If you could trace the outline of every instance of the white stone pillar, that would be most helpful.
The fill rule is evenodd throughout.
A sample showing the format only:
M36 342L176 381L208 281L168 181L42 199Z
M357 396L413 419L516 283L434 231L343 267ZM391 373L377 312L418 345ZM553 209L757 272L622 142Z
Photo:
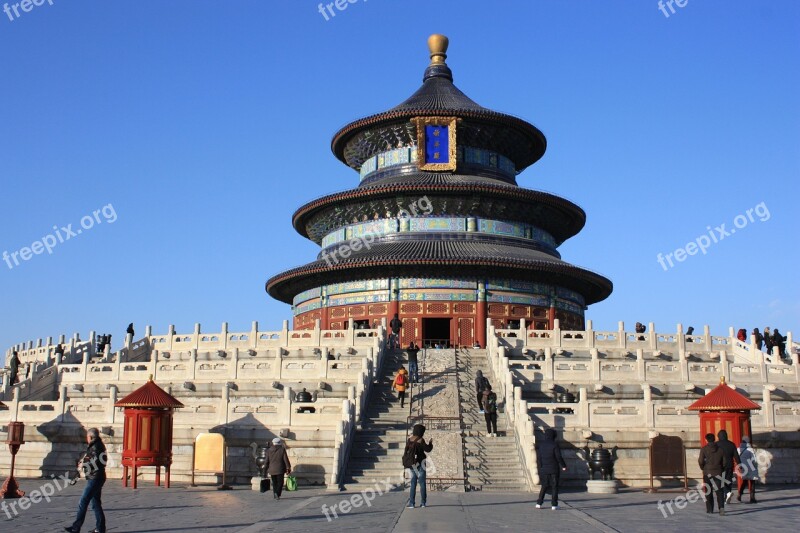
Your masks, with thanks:
M775 429L775 424L773 404L771 396L771 393L776 390L776 386L773 384L766 384L763 389L763 404L762 408L764 415L764 424L767 429L771 430Z

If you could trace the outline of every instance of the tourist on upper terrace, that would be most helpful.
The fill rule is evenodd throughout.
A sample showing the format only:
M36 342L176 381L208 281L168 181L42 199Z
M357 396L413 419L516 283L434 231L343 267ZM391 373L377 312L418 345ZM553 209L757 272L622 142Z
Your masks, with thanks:
M62 343L59 343L54 350L54 356L56 363L63 363L62 359L64 355L64 348Z
M103 487L106 481L106 474L105 470L108 459L105 446L100 436L98 429L92 428L87 431L87 439L88 446L83 458L78 465L78 470L83 472L87 483L80 500L76 519L72 526L63 528L70 533L79 533L84 522L90 501L91 502L96 522L95 528L92 533L106 533L105 517L101 500Z
M686 335L686 342L693 342L692 338L689 336L693 335L694 331L694 328L691 326L687 328Z
M741 460L739 471L742 481L738 491L737 501L741 502L743 491L748 484L749 492L749 503L753 504L757 503L755 496L755 486L759 476L758 471L758 467L755 455L749 445L749 439L745 436L740 444L738 452Z
M715 437L713 433L709 433L705 436L707 445L701 449L699 454L698 463L703 473L703 481L707 489L703 491L705 494L707 513L713 513L714 509L714 498L716 500L720 515L724 515L724 473L728 466L726 461L724 452L719 447L715 441Z
M769 327L765 327L763 334L766 351L770 355L772 352L773 343L772 340L772 335Z
M724 488L725 498L725 502L729 503L732 496L733 473L735 464L740 464L741 460L735 444L728 440L728 435L726 430L720 430L718 433L718 440L717 444L724 454L726 467L725 468L725 483Z
M487 384L482 396L481 406L484 413L487 429L487 437L497 437L497 395L493 392L490 384Z
M745 328L740 328L737 333L737 339L743 342L747 342L747 333Z
M20 363L17 350L13 351L9 360L10 378L9 384L12 385L16 382L19 370L19 365Z
M399 318L398 313L395 313L393 319L391 320L389 325L392 333L391 332L392 337L390 337L390 348L394 349L400 346L400 334L402 327L402 322Z
M772 346L777 346L779 350L779 354L781 358L785 358L786 354L785 343L787 339L786 337L780 334L778 328L775 328L772 337Z
M754 328L754 329L751 335L755 337L755 342L758 350L761 351L762 349L764 338L762 334L760 333L758 328Z
M477 404L479 408L481 414L484 414L483 407L482 408L483 393L489 383L488 379L484 377L481 370L477 370L474 384L477 396Z
M562 456L557 439L557 431L551 427L544 431L543 442L536 444L536 457L538 473L540 478L541 487L536 505L537 510L542 507L547 491L550 490L551 494L551 510L558 510L558 498L560 478L560 471L567 471L567 466Z
M418 346L412 341L407 349L410 378L410 383L419 383L418 364L418 354L420 350Z
M408 378L408 373L405 368L401 365L399 369L396 374L392 383L392 388L398 392L401 408L404 407L406 386L408 386L409 376Z
M132 339L133 338L135 333L134 328L134 324L132 323L130 323L127 328L126 331L126 335L130 335Z
M427 462L426 452L431 452L433 448L432 438L427 444L423 437L426 427L421 424L415 424L412 429L412 435L407 441L403 456L403 466L409 470L410 478L410 494L407 508L415 508L416 488L418 484L420 488L421 508L426 507L427 503L426 478Z
M646 326L639 322L636 322L635 327L635 332L638 334L642 334L646 332ZM640 336L636 339L640 341L642 341L646 340L644 336Z
M284 476L291 473L291 466L286 448L283 444L283 440L279 437L275 437L272 441L272 446L268 449L265 467L267 474L270 475L273 492L273 496L275 500L280 500L284 484Z

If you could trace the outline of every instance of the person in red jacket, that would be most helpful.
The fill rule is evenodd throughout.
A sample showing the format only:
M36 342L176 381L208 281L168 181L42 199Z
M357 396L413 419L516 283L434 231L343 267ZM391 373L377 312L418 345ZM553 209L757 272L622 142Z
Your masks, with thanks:
M405 366L401 366L398 371L392 383L392 389L397 390L401 405L401 408L404 407L405 395L406 388L409 382L409 378L408 373L404 367Z

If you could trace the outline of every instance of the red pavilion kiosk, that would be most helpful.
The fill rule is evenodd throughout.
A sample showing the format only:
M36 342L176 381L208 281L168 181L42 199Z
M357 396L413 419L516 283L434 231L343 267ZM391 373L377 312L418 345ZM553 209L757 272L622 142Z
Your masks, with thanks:
M724 376L720 380L720 384L701 398L688 407L689 410L700 411L700 447L705 445L704 436L709 433L716 435L722 428L727 431L729 440L737 445L745 435L752 441L752 435L750 419L750 410L761 410L760 406L727 385Z
M125 413L122 460L123 470L123 483L126 488L128 484L128 469L132 468L132 488L137 489L137 475L139 467L152 466L156 468L155 484L160 487L160 475L161 467L165 467L165 487L170 488L170 469L172 461L173 409L184 407L182 403L155 384L151 379L143 386L116 403L114 407L125 407Z

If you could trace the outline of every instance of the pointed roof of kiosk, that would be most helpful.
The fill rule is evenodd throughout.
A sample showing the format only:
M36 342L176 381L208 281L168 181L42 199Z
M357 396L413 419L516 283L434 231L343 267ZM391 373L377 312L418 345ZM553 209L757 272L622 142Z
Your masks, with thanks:
M154 383L151 375L148 382L115 404L115 407L131 407L154 408L181 408L185 405Z
M720 384L701 398L696 401L688 407L689 410L706 411L729 411L760 410L761 406L754 402L726 384L724 376L720 380Z

